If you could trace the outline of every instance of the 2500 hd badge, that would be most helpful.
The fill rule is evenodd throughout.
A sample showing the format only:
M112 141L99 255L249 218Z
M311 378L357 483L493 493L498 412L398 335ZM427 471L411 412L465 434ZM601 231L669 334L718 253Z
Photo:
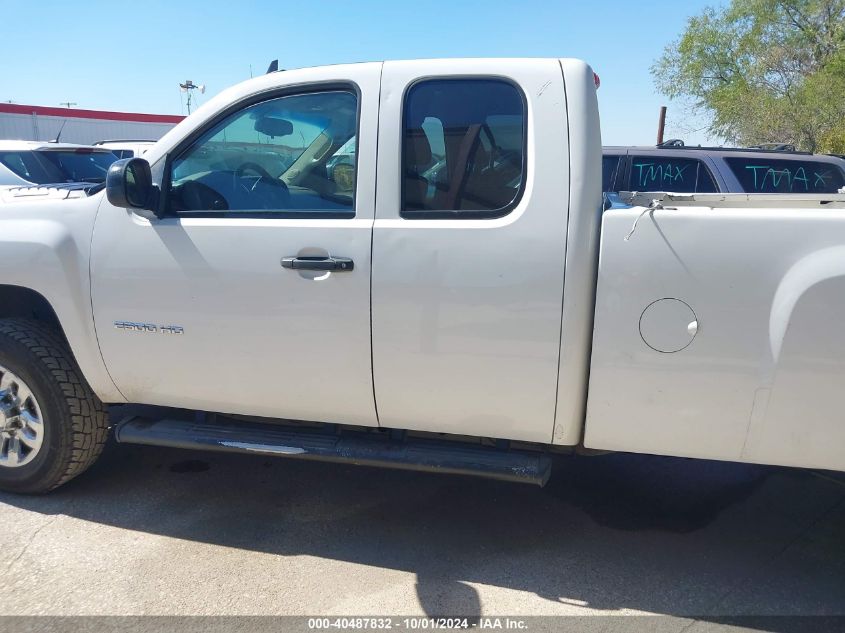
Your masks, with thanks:
M169 325L158 326L154 324L148 323L124 321L115 321L113 326L117 329L149 333L155 333L181 335L185 332L183 326Z

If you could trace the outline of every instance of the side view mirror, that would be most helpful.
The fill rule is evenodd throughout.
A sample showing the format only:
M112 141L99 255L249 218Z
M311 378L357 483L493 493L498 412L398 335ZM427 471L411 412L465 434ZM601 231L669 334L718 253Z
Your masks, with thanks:
M106 194L109 201L113 206L140 210L152 210L155 200L156 189L153 185L150 164L144 159L136 157L116 161L109 167L106 178Z

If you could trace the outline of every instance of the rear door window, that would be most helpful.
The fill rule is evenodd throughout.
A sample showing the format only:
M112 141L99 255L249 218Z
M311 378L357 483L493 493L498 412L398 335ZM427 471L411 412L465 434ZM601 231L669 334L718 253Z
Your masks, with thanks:
M728 157L725 161L741 185L744 191L748 193L835 193L845 185L845 178L841 169L831 163L819 161L779 159L768 159L764 157Z
M525 146L526 112L522 94L514 85L499 79L441 79L421 81L410 88L405 99L403 117L403 176L402 217L463 219L470 218L492 218L504 216L515 206L525 185Z
M679 157L643 156L632 156L627 189L633 191L665 191L679 193L712 193L717 191L716 184L709 170L701 160Z

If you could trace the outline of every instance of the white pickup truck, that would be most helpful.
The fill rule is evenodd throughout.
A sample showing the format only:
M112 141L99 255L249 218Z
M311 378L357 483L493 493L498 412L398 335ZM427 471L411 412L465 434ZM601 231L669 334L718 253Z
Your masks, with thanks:
M555 451L622 451L845 470L845 196L650 194L602 208L600 130L594 73L584 62L564 59L367 62L272 73L231 88L207 103L140 157L116 162L101 190L74 197L33 194L0 207L0 489L22 492L46 492L80 473L97 458L113 423L116 441L287 456L486 476L543 484ZM143 404L143 413L108 421L105 404Z

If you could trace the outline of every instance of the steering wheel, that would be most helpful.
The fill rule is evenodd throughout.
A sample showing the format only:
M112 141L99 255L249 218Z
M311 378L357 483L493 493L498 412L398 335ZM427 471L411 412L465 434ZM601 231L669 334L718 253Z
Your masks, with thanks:
M255 192L260 183L266 183L275 188L282 199L276 201L283 207L285 207L289 198L289 191L287 185L281 180L272 176L266 169L259 164L255 162L248 161L243 163L236 169L235 174L238 179L243 179L248 171L254 172L258 177L251 187L244 186L250 194Z
M256 162L245 162L236 169L236 176L240 178L245 177L245 172L251 171L259 175L259 180L265 180L274 185L288 189L284 182L274 177L264 168Z

